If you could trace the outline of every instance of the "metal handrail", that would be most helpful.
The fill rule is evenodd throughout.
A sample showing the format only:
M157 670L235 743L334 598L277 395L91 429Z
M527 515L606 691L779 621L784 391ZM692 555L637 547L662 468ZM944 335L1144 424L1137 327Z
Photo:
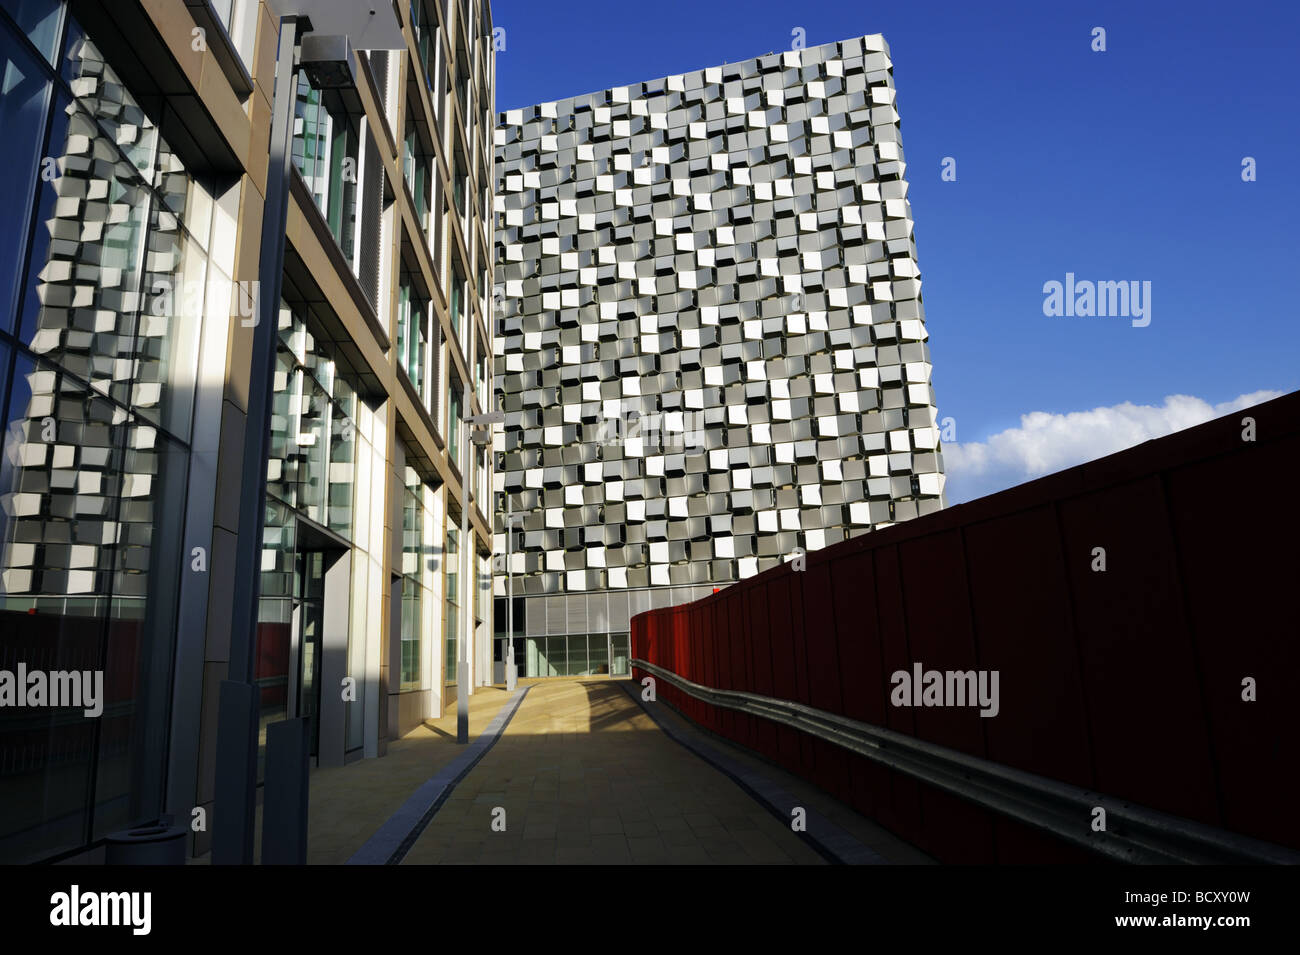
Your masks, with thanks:
M700 685L655 664L634 657L632 664L703 702L780 723L863 756L896 771L1113 860L1137 864L1300 864L1300 852L1021 770L911 736L790 701L734 690L722 690ZM1098 833L1091 828L1095 808L1105 809L1106 829Z

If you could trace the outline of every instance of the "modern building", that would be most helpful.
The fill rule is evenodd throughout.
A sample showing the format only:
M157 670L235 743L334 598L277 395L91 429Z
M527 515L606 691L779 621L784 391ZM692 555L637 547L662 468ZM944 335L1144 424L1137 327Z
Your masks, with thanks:
M919 275L888 45L876 35L761 57L502 113L496 132L496 389L504 412L496 485L522 523L510 556L516 660L527 677L626 670L628 618L645 609L691 600L807 551L942 508L944 480ZM495 577L497 660L506 635L505 572ZM505 526L498 514L496 552L506 551Z
M0 475L0 671L102 671L103 714L65 706L0 706L0 862L96 858L108 833L168 814L185 821L214 807L221 681L239 679L232 652L241 624L231 616L240 574L260 574L260 612L252 645L263 745L268 724L292 716L308 721L312 762L327 766L384 754L386 745L489 678L490 443L466 455L466 418L488 411L491 364L493 29L487 0L421 0L363 8L341 0L125 0L111 5L70 0L0 1L4 195L0 250L0 409L5 427ZM252 352L261 315L276 322L263 533L260 568L237 562L244 440L259 387ZM280 91L293 96L287 214L272 208L277 57L295 30L299 46ZM470 687L455 686L458 653L470 662ZM196 832L190 851L207 852L211 827ZM262 224L283 213L283 230L268 238Z

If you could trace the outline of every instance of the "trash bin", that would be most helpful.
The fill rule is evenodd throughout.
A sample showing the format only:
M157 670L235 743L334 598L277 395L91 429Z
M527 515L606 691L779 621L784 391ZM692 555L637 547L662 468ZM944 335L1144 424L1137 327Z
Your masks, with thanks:
M171 820L167 819L155 824L109 834L106 838L106 863L110 865L184 865L186 860L186 829L171 824Z

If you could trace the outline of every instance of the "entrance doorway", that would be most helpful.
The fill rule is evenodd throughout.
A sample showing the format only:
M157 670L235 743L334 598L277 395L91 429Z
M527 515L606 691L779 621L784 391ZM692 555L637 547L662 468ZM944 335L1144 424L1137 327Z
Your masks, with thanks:
M340 715L334 712L333 697L325 697L326 706L322 709L322 686L337 680L335 671L345 670L349 584L347 571L349 551L346 543L323 528L299 518L295 556L295 588L291 626L288 700L289 716L306 719L309 728L310 756L320 764L322 724L330 731L328 748L332 750L342 745L342 739L334 740Z

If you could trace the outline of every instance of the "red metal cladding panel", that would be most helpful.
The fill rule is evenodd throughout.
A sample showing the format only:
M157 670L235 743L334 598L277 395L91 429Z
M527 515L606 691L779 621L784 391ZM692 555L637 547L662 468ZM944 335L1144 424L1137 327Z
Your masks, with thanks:
M880 799L879 794L883 791L887 793L888 782L877 772L875 764L863 757L851 753L849 761L850 791L849 804L862 814L874 818L878 817Z
M882 699L888 703L891 686L889 681L893 672L910 669L911 655L908 647L906 618L898 559L897 548L891 546L875 548L875 594L880 638L883 684L878 691ZM916 782L896 774L890 774L891 819L898 830L916 834L920 829L921 823L919 787ZM886 705L886 727L899 732L915 735L914 709Z
M639 624L644 643L643 650L645 656L641 657L649 662L659 663L663 656L663 648L658 636L657 621L648 615L643 614L638 616Z
M806 570L792 574L798 585L802 584L804 619L802 638L808 663L810 703L817 708L836 713L843 713L843 696L841 688L842 665L838 649L835 606L830 561L820 560L809 565Z
M779 764L788 770L797 774L801 766L801 755L799 739L800 734L794 730L779 724L776 728L777 738L777 752L775 758Z
M667 650L667 666L676 673L684 665L681 653L681 646L675 616L659 611L660 623Z
M788 583L784 577L776 577L770 584L754 589L765 591L772 650L774 680L776 688L775 697L786 700L798 700L798 687L795 657L795 643L790 621L790 607ZM801 738L804 735L781 725L777 730L780 761L788 770L797 774L803 769L804 763Z
M705 684L712 687L719 687L730 681L730 677L726 664L732 622L723 607L710 607L711 618L709 628L711 637L705 659ZM732 714L724 708L710 707L710 728L729 737L734 720Z
M707 625L703 625L708 632L707 640L701 658L700 683L710 687L721 688L728 678L719 664L720 654L728 639L727 633L729 625L727 615L716 607L709 607L710 620ZM729 714L724 710L709 706L707 724L710 728L725 734L730 722Z
M999 713L984 720L989 759L1087 788L1094 787L1078 653L1055 509L1045 506L970 526L965 532L966 554L980 669L999 672ZM1007 599L1007 585L1014 586L1014 599Z
M711 668L712 657L719 637L714 627L705 625L701 620L698 608L690 607L683 615L691 634L693 645L693 681L709 686L715 677ZM713 728L718 718L714 708L700 703L700 709L705 719L705 725Z
M792 574L787 571L779 577L780 583L776 585L788 601L788 617L780 618L791 631L791 648L795 666L796 700L808 704L811 699L807 659L806 632L804 627L805 609L802 589L792 578Z
M752 684L749 679L745 659L745 647L747 640L744 617L744 601L738 593L728 593L719 613L728 620L727 645L723 650L725 666L729 681L728 688L752 692ZM753 720L744 714L734 714L732 725L735 739L746 746L753 746Z
M644 629L645 651L645 660L661 666L666 658L666 653L659 634L657 619L652 617L648 614L642 614L640 618Z
M753 620L751 614L751 604L743 594L736 594L735 599L737 607L738 618L741 622L742 645L744 661L745 685L752 689L756 684L757 676L757 665L754 654ZM768 665L770 670L770 660Z
M744 627L744 601L739 594L731 593L724 602L723 615L728 620L726 658L726 668L729 681L728 689L752 690L745 658L745 648L748 637Z
M743 608L750 677L750 685L755 693L767 696L775 696L772 668L769 619L765 609L766 603L759 588L752 588L740 594L738 598ZM775 724L766 720L758 720L755 726L755 747L770 758L775 758L777 739Z
M671 612L678 641L678 661L683 670L677 671L687 675L698 675L698 671L694 661L699 650L697 643L692 638L689 618L685 613Z
M1093 865L1104 864L1104 857L1056 838L1041 830L1033 828L1004 816L995 816L995 830L996 862L1000 864L1052 864Z
M1064 500L1060 505L1065 552L1080 641L1083 683L1090 721L1098 789L1108 794L1216 825L1220 824L1207 739L1207 727L1162 490L1158 478L1151 477ZM1095 548L1104 548L1105 570L1093 570Z
M870 550L841 556L831 562L832 597L836 624L836 642L842 669L842 712L844 716L878 725L884 725L887 698L880 689L889 685L887 676L881 672L879 639L874 594L874 572Z
M950 705L958 701L947 697L947 672L968 673L978 671L966 588L965 557L960 531L947 531L904 542L898 548L906 611L913 703L919 698L923 705L913 706L917 737L982 757L985 752L984 729L978 700L965 699L962 706ZM993 861L993 821L986 811L927 787L921 791L922 816L929 837L941 839L954 862L973 863ZM943 676L939 705L925 705L924 687L915 686L916 664L925 671L936 671ZM943 587L943 599L936 599L937 585Z
M741 594L735 594L729 607L736 616L737 631L741 638L733 644L733 650L737 655L737 664L736 685L753 693L754 689L754 677L753 662L750 658L754 645L754 637L749 618L749 602ZM745 719L744 724L744 736L741 741L754 750L758 749L758 726L767 720Z
M792 579L793 573L786 568L781 568L777 575L785 582L789 599L789 616L796 673L797 701L807 704L811 704L811 693L806 641L805 620L805 603L802 587ZM802 764L811 772L816 762L813 739L805 734L799 734Z
M987 864L997 861L994 839L994 814L972 803L929 786L921 785L924 840L918 842L924 850L947 863L962 864Z
M767 608L766 594L763 588L750 588L742 593L739 598L745 602L748 622L747 637L750 645L753 668L753 692L768 696L777 696L772 658L770 617Z
M781 699L792 700L799 698L796 676L794 636L791 630L788 586L785 580L779 579L766 586L754 588L756 592L763 594L767 603L776 690L775 696Z
M850 796L850 784L846 751L835 745L812 737L815 765L814 781L823 789L846 803Z
M712 687L723 689L730 689L732 685L732 677L729 666L729 647L731 640L732 619L725 602L720 606L711 608L714 618L711 630L713 638L710 643L710 651L706 665L707 684Z
M1292 476L1300 472L1300 440L1294 438L1272 443L1243 443L1239 454L1171 472L1167 486L1203 690L1209 711L1209 723L1226 826L1234 831L1300 848L1300 813L1296 812L1296 775L1300 760L1300 724L1294 707L1300 698L1300 613L1280 620L1275 598L1282 594L1293 600L1300 577L1300 509L1293 505L1281 507L1275 496L1247 494L1233 497L1229 519L1205 520L1204 504L1215 489L1237 487L1243 473ZM1254 701L1247 701L1246 679L1254 680Z
M942 677L947 671L964 672L977 670L974 637L971 629L962 538L959 531L947 531L904 542L899 547L902 584L905 595L908 638L911 657L907 668L912 692L913 707L918 737L979 756L985 755L982 721L977 701L967 700L960 708L942 695L943 705L927 705L921 687L916 686L915 666L920 663L923 673L936 670Z

